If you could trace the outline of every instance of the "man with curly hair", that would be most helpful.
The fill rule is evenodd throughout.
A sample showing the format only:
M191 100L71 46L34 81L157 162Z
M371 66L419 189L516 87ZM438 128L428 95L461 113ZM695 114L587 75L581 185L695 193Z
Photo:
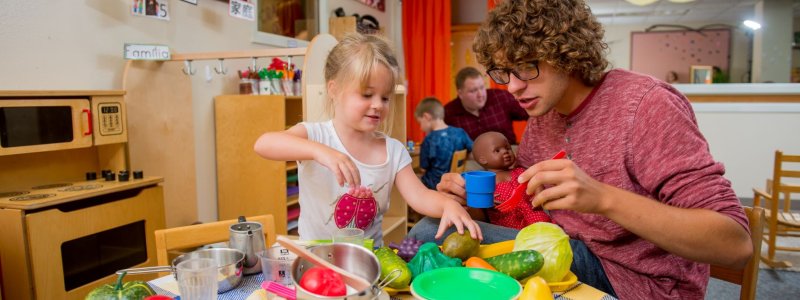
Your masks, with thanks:
M492 11L479 30L473 46L479 62L485 66L492 80L505 85L531 117L518 149L518 163L527 169L518 179L528 184L527 193L534 194L532 204L548 210L553 221L562 227L569 236L574 255L572 270L581 281L623 299L703 299L709 278L709 264L742 268L753 254L747 219L740 203L724 174L724 166L712 159L708 144L700 132L691 106L686 97L666 83L652 77L618 69L607 71L602 27L582 0L506 0ZM463 178L454 174L445 174L437 188L461 200L465 195ZM512 238L516 231L480 223L486 242ZM430 240L426 227L437 221L425 218L408 235ZM548 160L561 149L568 151L568 159Z

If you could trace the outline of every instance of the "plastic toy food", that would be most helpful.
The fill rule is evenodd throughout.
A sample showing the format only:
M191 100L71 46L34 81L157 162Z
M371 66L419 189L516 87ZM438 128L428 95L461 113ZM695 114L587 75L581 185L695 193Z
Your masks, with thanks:
M94 289L86 296L85 300L125 300L142 299L145 297L151 296L156 294L154 290L146 283L142 281L133 281L122 283L122 279L127 274L124 272L119 275L115 284L107 284Z
M513 251L514 244L514 240L510 240L506 241L500 242L490 244L480 245L478 252L476 256L484 259L490 257L508 253Z
M315 266L316 267L309 268L302 276L299 283L302 288L314 294L322 296L345 296L346 292L346 286L342 277L331 269Z
M397 255L407 262L408 262L415 256L423 242L416 239L412 237L408 237L402 241L400 245L390 241L389 248L393 249L398 250Z
M520 250L492 257L486 259L487 262L493 266L499 271L512 277L518 280L532 275L538 272L542 267L544 263L544 258L540 253L534 250Z
M551 291L547 283L543 278L537 276L532 278L526 283L522 292L518 300L550 300L554 299Z
M374 251L379 261L381 268L380 280L385 280L385 278L395 278L386 286L396 289L403 289L408 287L411 280L412 274L405 261L404 261L392 250L386 247L382 247ZM396 274L397 270L399 270L400 274Z
M435 243L428 242L423 244L420 248L418 253L414 257L408 264L408 266L412 273L412 278L413 278L427 271L445 267L461 267L461 260L457 258L453 258L443 254Z
M517 234L514 245L514 251L527 250L537 250L544 258L545 262L543 268L534 275L542 277L548 282L556 282L562 280L569 271L571 265L573 260L573 255L568 236L558 225L550 223L540 222L528 226L524 228Z
M454 232L445 238L442 244L442 250L447 256L454 257L464 260L468 258L476 255L480 245L478 240L471 238L469 230L464 230L464 234L459 234L458 232Z
M484 260L479 257L471 257L465 261L465 267L477 268L486 269L494 271L498 271L493 266Z

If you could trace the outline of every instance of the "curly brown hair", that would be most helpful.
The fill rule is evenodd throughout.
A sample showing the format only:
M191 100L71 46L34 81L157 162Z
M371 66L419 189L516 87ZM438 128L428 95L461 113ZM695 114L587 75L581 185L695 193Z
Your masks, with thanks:
M605 50L609 47L603 40L604 30L583 0L506 0L492 10L478 31L473 46L478 61L488 69L504 63L513 64L537 61L543 61L553 66L556 70L577 76L583 83L592 86L598 83L602 78L608 63L605 57Z

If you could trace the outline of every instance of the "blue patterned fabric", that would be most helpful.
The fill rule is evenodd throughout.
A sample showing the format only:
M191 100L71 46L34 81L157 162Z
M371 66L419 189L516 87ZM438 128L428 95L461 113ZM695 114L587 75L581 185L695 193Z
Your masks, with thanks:
M256 274L243 276L241 281L238 286L224 293L218 295L218 300L238 300L245 299L251 295L256 290L261 288L261 284L264 280L264 276L261 272ZM151 282L149 284L157 294L164 295L179 299L179 296L156 285Z
M449 172L453 152L466 149L470 152L472 151L473 142L464 130L460 128L450 126L444 129L432 131L428 133L422 143L420 151L420 167L426 171L421 179L425 186L431 189L435 189L443 174Z

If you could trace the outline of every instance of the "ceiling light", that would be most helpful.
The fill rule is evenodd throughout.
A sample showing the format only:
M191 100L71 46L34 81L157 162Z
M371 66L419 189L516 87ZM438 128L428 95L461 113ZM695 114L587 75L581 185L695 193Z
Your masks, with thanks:
M761 28L761 24L755 21L749 20L745 20L743 23L745 26L753 30L757 30Z
M649 5L659 0L625 0L628 2L632 4L640 6L644 6Z

